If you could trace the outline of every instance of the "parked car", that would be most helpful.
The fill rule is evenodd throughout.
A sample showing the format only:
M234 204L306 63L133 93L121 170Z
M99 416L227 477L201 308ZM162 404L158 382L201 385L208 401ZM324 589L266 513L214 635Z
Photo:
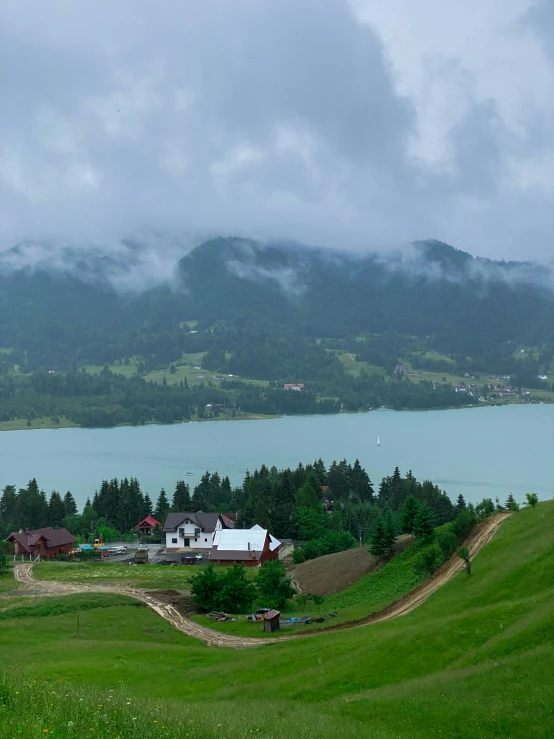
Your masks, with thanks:
M106 552L110 555L123 555L127 553L127 548L123 546L118 546L114 547L108 547Z

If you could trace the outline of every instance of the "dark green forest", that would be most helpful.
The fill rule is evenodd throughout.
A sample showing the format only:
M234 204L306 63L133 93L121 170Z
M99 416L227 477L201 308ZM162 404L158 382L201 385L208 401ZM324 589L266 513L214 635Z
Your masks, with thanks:
M6 484L0 498L0 539L19 529L65 526L82 541L90 541L101 535L105 541L128 537L141 519L152 513L163 525L169 511L217 511L237 514L237 527L248 528L258 523L279 539L291 539L301 542L294 555L297 562L361 545L370 545L380 557L391 553L395 537L402 532L425 538L436 528L452 521L467 508L472 516L483 517L504 507L485 498L478 506L467 505L461 495L454 505L447 494L430 481L418 481L410 471L403 476L398 467L375 486L359 462L335 461L327 468L321 459L313 463L283 470L263 465L252 473L248 472L240 486L232 486L228 477L207 471L193 489L181 479L170 493L162 488L155 497L144 491L136 478L104 480L79 512L71 492L45 494L34 478L21 490ZM162 539L160 530L154 533L153 541Z

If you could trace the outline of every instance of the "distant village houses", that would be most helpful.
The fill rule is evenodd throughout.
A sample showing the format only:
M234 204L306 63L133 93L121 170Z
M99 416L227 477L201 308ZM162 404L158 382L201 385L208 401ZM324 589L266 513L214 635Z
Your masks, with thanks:
M299 392L304 390L304 384L302 383L287 383L285 384L284 385L284 390L289 391L294 391Z

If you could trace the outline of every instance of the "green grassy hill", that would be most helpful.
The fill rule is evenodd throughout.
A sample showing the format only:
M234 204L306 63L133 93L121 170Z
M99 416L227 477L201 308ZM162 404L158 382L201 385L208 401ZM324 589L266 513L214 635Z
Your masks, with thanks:
M0 653L10 673L0 684L0 725L6 736L42 737L47 731L57 737L206 737L249 737L310 739L332 737L387 739L501 737L543 739L554 736L554 501L512 515L474 561L472 576L458 575L409 615L393 621L238 651L209 648L177 632L144 607L115 597L83 595L33 602L5 610L6 601L0 602Z

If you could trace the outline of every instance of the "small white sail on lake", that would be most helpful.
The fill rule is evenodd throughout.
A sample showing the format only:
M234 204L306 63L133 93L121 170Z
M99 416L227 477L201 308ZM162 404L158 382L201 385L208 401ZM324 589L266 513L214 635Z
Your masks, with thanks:
M378 435L377 441L377 445L380 446L380 438Z

